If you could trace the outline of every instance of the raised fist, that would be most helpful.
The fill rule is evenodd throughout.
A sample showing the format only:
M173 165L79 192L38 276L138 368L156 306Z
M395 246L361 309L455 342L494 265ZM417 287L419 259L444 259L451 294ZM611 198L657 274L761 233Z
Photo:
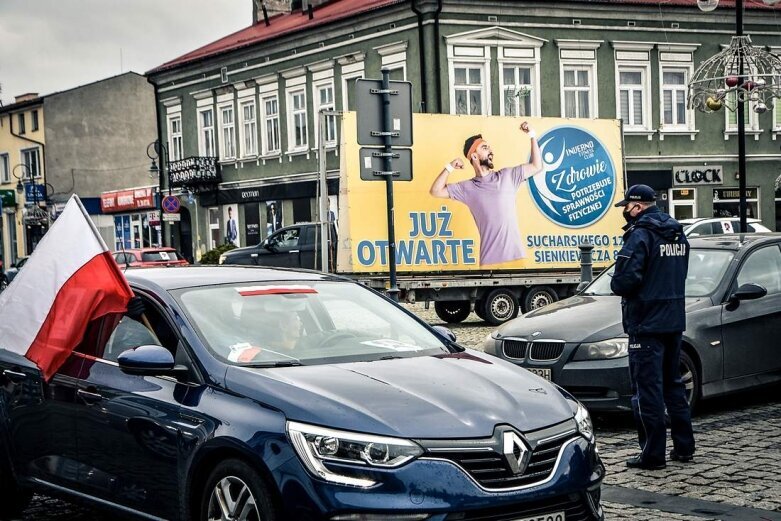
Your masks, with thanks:
M528 123L529 122L524 121L520 126L520 128L523 132L528 133L529 133L531 129Z
M457 169L461 169L464 167L464 163L460 158L456 158L450 163L453 168Z

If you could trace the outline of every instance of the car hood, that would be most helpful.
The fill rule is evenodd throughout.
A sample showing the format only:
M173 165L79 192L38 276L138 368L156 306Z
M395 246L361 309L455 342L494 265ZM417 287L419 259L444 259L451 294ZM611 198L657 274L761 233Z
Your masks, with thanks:
M621 297L613 295L606 296L577 295L535 310L504 324L497 330L500 337L518 337L557 340L574 343L599 341L624 336L621 309ZM686 309L687 313L712 304L708 298L686 299Z
M230 257L232 255L240 254L255 251L259 249L257 245L247 246L238 248L234 248L225 252L226 257Z
M491 436L496 424L510 424L522 431L531 431L564 421L574 416L570 405L553 385L515 365L476 351L468 350L462 353L366 362L267 369L258 369L230 366L226 375L226 386L230 390L282 411L288 419L341 429L408 438L462 438Z

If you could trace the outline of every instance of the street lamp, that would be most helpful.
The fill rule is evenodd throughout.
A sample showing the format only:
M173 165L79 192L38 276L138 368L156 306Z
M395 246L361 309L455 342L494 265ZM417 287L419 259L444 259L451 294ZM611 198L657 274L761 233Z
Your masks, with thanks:
M747 229L745 107L746 100L754 104L753 110L758 114L766 112L781 96L781 58L761 48L752 45L750 36L743 34L743 0L736 0L736 34L732 39L729 47L702 63L694 73L688 86L688 106L705 113L718 112L722 107L737 113L738 146L739 213L740 217L740 231L745 233ZM698 0L697 5L702 11L709 12L718 6L719 0ZM780 0L763 0L766 5L776 5Z
M150 177L158 176L158 208L160 220L160 246L166 246L164 226L162 219L163 213L162 201L163 197L163 181L165 173L168 169L169 165L169 158L167 146L159 140L155 140L148 145L146 151L147 155L152 161L149 170ZM157 165L157 160L160 160L160 166ZM169 196L170 194L170 183L169 185Z

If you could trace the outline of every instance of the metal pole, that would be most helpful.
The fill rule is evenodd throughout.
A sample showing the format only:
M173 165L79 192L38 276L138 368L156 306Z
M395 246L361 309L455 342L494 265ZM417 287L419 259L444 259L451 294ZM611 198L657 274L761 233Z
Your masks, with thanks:
M594 248L593 244L583 243L579 245L581 255L581 260L580 264L581 270L581 282L590 282L593 278L593 273L592 252Z
M739 166L739 202L740 232L745 233L747 229L746 175L746 148L745 125L745 101L739 96L737 110L738 138ZM736 32L737 36L743 36L743 0L737 0L736 5ZM739 54L739 68L738 89L741 89L744 84L744 64L743 47L741 46Z
M326 130L327 114L325 110L319 111L319 138L318 145L319 173L319 187L320 191L319 210L319 216L321 233L320 242L321 271L328 272L329 265L328 260L328 237L329 233L327 213L328 209L328 196L326 172L327 171L326 154Z
M396 250L395 239L393 186L392 165L392 138L390 134L393 130L392 123L389 77L391 72L387 69L382 69L382 84L383 112L382 117L384 146L383 163L383 171L385 172L388 232L388 259L390 286L387 292L391 300L398 301L399 290L396 277Z

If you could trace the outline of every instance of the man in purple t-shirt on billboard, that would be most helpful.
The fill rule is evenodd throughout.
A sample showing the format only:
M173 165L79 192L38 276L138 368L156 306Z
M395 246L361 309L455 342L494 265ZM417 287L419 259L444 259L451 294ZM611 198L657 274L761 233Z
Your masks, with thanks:
M471 179L455 183L447 184L448 177L454 170L464 168L464 163L459 157L447 164L435 180L430 190L431 196L452 199L466 204L473 216L480 236L480 265L488 265L521 259L526 256L520 233L516 203L516 194L522 183L532 176L542 171L541 152L534 132L525 121L520 127L531 139L531 163L504 168L494 172L493 152L489 144L479 134L468 138L465 142L463 151L464 155L474 168L475 176Z

